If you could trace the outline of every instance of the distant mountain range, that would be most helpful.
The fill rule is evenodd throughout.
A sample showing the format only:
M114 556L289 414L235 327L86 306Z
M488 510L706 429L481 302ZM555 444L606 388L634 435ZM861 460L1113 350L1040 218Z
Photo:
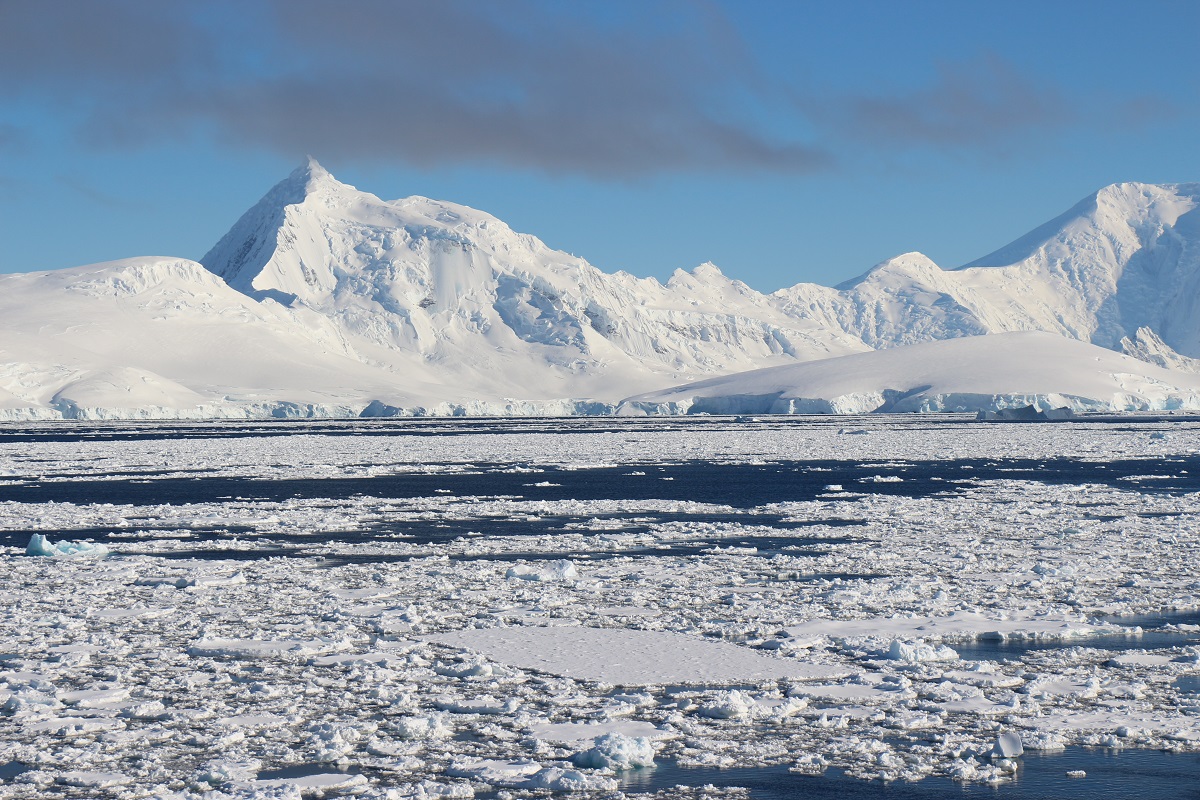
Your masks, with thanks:
M178 258L139 258L58 271L0 276L0 419L497 414L607 413L624 398L718 376L939 340L1018 331L1043 331L1125 353L1180 374L1200 361L1200 184L1110 186L997 252L955 270L943 270L918 252L898 256L835 288L805 283L763 295L708 264L674 274L666 283L598 269L472 208L418 197L388 202L343 184L312 160L269 191L198 263ZM1003 347L1027 350L1030 359L1047 346L1037 338L1003 337ZM1030 393L1017 384L987 392L995 404Z

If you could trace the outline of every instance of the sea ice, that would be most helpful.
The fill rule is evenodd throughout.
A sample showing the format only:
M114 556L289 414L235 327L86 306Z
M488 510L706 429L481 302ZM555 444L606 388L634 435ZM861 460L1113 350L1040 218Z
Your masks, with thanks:
M62 540L58 542L52 542L44 535L35 533L31 537L26 549L26 554L32 556L67 557L81 557L102 558L109 554L109 549L103 545L85 541L76 541Z
M1002 758L1009 759L1018 757L1024 754L1021 737L1018 733L1011 731L1006 731L999 735L993 747L992 754L993 758Z
M617 719L561 723L539 722L529 726L530 735L541 740L571 745L593 743L599 738L608 734L617 734L630 739L649 739L653 740L674 738L678 736L676 732L660 729L645 720Z
M738 690L719 692L713 699L698 708L697 713L701 716L716 719L733 719L747 716L756 705L755 700L751 697Z
M592 747L575 755L572 760L577 766L596 769L625 770L634 768L654 766L655 750L651 740L645 737L634 738L618 733L610 733L598 737Z
M189 655L206 657L251 659L281 657L302 658L341 649L342 644L337 642L282 640L236 639L214 638L201 640L189 647L187 651Z
M751 649L722 642L707 641L677 633L616 628L579 627L535 627L471 629L429 635L428 640L477 651L498 661L562 676L628 686L668 683L723 683L771 678L817 679L845 674L844 670L787 658L771 657Z
M959 659L958 653L950 647L944 645L938 646L929 644L922 641L908 642L897 639L892 641L888 649L888 659L909 663L917 663L939 661L954 661Z
M654 761L689 767L773 766L893 781L935 776L982 782L1011 780L1014 758L993 752L1000 732L1017 734L1027 753L1082 745L1200 751L1199 632L1185 612L1200 607L1193 518L1200 510L1195 422L1076 422L1069 426L989 426L924 419L860 421L869 436L841 436L832 422L700 420L502 423L463 420L410 430L404 423L326 423L293 437L216 424L155 438L153 427L103 428L104 441L55 429L21 428L22 443L0 442L0 470L39 480L36 493L19 480L0 486L0 530L78 540L101 528L122 539L120 558L28 558L13 543L1 554L7 603L0 610L0 762L25 771L0 786L0 797L297 797L326 791L274 773L303 765L357 784L327 791L399 798L612 788L613 770L572 763L608 735L651 741ZM505 579L516 564L540 570L559 560L577 565L570 580ZM448 777L448 770L489 761L526 765L518 775ZM127 776L130 782L102 789L55 783L69 771ZM732 496L703 481L728 466L721 480L757 470ZM550 473L564 499L543 498L529 472ZM904 482L862 482L854 476L894 475ZM489 495L493 476L516 479ZM928 659L946 647L965 658Z
M527 581L542 582L574 580L579 577L576 566L572 561L565 559L561 559L538 565L515 565L507 570L506 577L512 579L514 578Z
M530 776L523 784L526 788L556 792L611 792L617 789L619 784L615 779L604 775L583 773L577 770L558 767L548 767Z

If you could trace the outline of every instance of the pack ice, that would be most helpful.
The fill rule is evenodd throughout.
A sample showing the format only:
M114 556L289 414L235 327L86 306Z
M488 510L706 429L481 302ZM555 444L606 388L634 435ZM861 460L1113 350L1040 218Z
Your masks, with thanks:
M0 568L0 798L226 798L633 797L646 770L706 768L777 767L829 781L909 781L942 793L945 781L1004 785L1020 775L1031 755L1079 747L1123 749L1200 753L1200 581L1195 560L1200 491L1200 422L1078 421L1069 426L983 425L956 418L862 417L846 421L770 420L697 419L566 420L523 425L475 420L193 425L25 425L0 433ZM715 465L775 477L724 495L707 479ZM106 558L58 557L62 542L108 547ZM1080 791L1102 790L1104 778L1088 771ZM477 487L515 477L502 493ZM670 789L662 797L721 796ZM619 479L620 494L594 490Z

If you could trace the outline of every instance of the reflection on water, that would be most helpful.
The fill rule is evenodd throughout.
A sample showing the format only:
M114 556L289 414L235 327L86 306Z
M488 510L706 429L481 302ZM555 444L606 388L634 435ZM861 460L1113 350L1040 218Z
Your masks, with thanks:
M1026 752L1014 781L996 786L957 783L943 778L929 778L916 783L864 781L832 769L819 776L792 774L784 767L742 768L735 769L685 768L670 764L622 773L622 790L626 792L653 792L678 786L744 787L750 790L752 800L854 800L858 798L886 798L890 800L935 800L941 798L986 797L998 800L1047 800L1051 798L1099 800L1111 800L1144 797L1148 786L1153 786L1153 800L1197 800L1200 796L1200 753L1173 754L1159 751L1068 748L1065 752L1051 753ZM1087 776L1080 778L1067 777L1067 771L1083 770Z
M1116 615L1109 615L1101 618L1105 621L1128 627L1139 626L1145 629L1157 629L1174 625L1200 625L1200 609L1179 611L1168 611L1151 614L1131 615L1120 616Z
M1100 617L1102 621L1128 628L1142 627L1141 634L1119 635L1093 635L1049 640L1023 639L985 640L950 644L962 658L968 660L999 660L1017 658L1028 652L1058 650L1073 647L1085 647L1116 651L1162 649L1200 644L1200 630L1180 630L1177 626L1200 626L1200 610L1187 610L1130 616L1109 615Z
M1152 650L1200 644L1200 632L1147 630L1140 635L1102 635L1080 636L1063 639L1036 640L1032 639L980 640L949 645L965 660L1001 661L1007 659L1019 659L1022 655L1032 652L1060 650L1075 647L1097 648L1117 652L1132 650Z

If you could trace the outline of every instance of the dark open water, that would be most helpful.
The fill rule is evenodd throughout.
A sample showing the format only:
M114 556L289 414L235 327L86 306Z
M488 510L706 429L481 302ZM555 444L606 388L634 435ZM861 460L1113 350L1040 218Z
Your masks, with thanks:
M215 476L201 473L186 477L157 477L143 473L99 479L88 474L48 473L0 485L0 502L158 505L305 500L345 501L359 496L398 500L432 497L506 497L549 502L610 500L695 502L730 506L733 512L714 514L637 514L654 522L730 522L796 531L795 542L774 533L766 540L720 540L721 545L760 546L765 550L815 544L798 532L815 525L852 526L860 522L852 519L787 520L758 510L773 503L873 494L916 498L961 493L983 481L1009 479L1056 485L1100 484L1153 494L1200 493L1200 454L1171 459L1126 459L1101 463L1071 459L968 459L925 461L889 461L886 465L828 460L792 460L753 465L693 461L639 464L567 470L549 467L533 473L508 471L529 464L493 463L469 472L405 473L379 476L312 479ZM298 535L308 541L358 543L379 538L434 545L469 534L490 536L545 535L594 518L562 516L415 521L401 517L372 521L364 531L315 531ZM180 529L204 542L253 536L253 529L243 528ZM128 540L128 530L82 529L62 532L62 538L89 538L110 544ZM23 547L32 531L0 532L0 544ZM631 520L620 529L630 532L645 530L647 523ZM709 541L696 543L700 550L714 545ZM1128 480L1135 476L1154 476L1144 481Z
M931 777L916 783L867 781L846 777L832 770L823 775L812 776L789 773L786 767L719 770L675 767L670 765L624 773L622 784L623 791L651 792L678 786L748 787L754 800L856 800L874 798L889 800L944 800L950 798L1009 800L1130 800L1141 797L1150 800L1197 800L1200 796L1200 753L1177 754L1142 750L1118 751L1075 747L1059 753L1028 753L1021 758L1016 780L995 786L967 784ZM1084 769L1086 778L1070 778L1066 772Z

